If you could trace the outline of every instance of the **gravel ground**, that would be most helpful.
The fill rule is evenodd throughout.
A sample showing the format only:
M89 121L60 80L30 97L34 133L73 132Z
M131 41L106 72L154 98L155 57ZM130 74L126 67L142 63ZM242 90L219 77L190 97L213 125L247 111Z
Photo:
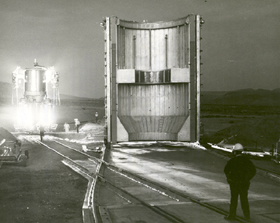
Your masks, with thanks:
M53 152L39 145L24 142L22 148L29 151L29 157L27 167L23 167L9 164L3 164L0 170L0 223L42 223L46 222L50 223L61 223L65 222L70 223L82 223L82 206L87 186L87 180L71 170L60 162L61 158Z

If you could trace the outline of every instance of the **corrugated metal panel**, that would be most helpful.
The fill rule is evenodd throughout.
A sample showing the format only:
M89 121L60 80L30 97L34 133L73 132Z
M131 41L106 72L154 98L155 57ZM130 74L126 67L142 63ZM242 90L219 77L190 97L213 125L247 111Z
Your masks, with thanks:
M191 131L189 124L184 125L189 115L190 101L192 95L190 95L190 86L194 83L190 83L190 77L190 34L189 17L169 22L145 23L141 23L118 20L117 27L116 43L117 47L117 69L123 71L117 72L117 75L133 75L134 71L134 80L131 76L127 82L124 77L116 84L117 96L117 114L119 119L129 136L129 140L178 140L178 134L181 130L182 126L186 126L187 131ZM131 69L128 73L125 71Z
M118 41L119 69L136 69L146 71L152 70L157 71L169 68L175 67L180 68L184 68L188 66L187 44L186 44L188 40L187 25L183 25L166 29L146 30L142 30L118 28L119 33L118 36L119 37Z
M128 132L130 140L149 140L141 137L150 135L154 137L154 140L176 140L177 134L181 128L188 116L188 84L176 84L154 85L136 85L120 84L118 88L119 90L119 96L118 101L119 105L118 116L121 122L125 127ZM160 136L164 138L156 138Z

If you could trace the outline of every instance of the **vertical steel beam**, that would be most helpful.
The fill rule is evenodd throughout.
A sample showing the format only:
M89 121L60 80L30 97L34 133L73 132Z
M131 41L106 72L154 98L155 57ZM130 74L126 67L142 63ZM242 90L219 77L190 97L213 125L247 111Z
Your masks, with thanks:
M118 86L116 82L116 78L118 66L117 45L117 28L118 20L115 16L113 20L112 18L111 33L112 48L112 52L111 63L112 61L111 67L112 65L111 69L112 73L111 74L112 80L111 78L112 93L111 91L112 97L111 96L112 103L111 107L112 111L112 120L111 118L112 124L111 122L112 129L111 133L112 141L113 144L117 142L117 115L118 117L117 110L117 102L118 90Z
M190 82L189 86L190 92L190 101L189 99L190 107L189 105L190 113L190 141L192 142L196 141L196 85L196 79L195 70L196 72L195 65L196 64L195 57L195 43L194 41L190 41Z
M137 68L136 67L136 37L137 36L133 35L133 69Z
M149 68L151 71L152 67L152 47L151 49L152 45L151 47L152 42L151 44L152 40L152 35L151 37L152 33L151 32L153 31L149 30Z
M108 17L106 17L105 36L105 55L105 69L106 89L106 126L107 130L106 131L107 136L107 140L110 144L111 140L111 48L110 29L110 18Z
M200 15L196 15L195 22L195 30L196 56L195 54L196 60L196 70L197 88L196 96L197 104L197 117L196 125L197 123L196 132L197 136L196 137L196 141L199 141L200 139L200 88L201 84L200 75Z
M191 57L191 31L190 20L189 17L186 21L187 27L187 53L186 51L187 57L187 62L186 67L190 68L190 78L192 81L192 75L191 62L192 64ZM192 126L192 119L191 121L192 114L191 107L192 109L191 99L192 89L191 91L192 83L191 85L192 82L188 84L188 90L189 88L188 95L188 100L189 106L188 104L189 113L190 123L190 128L189 126L190 130ZM192 136L191 132L193 131L189 130L190 132L190 141L192 140Z
M168 69L168 36L166 33L165 38L165 68Z

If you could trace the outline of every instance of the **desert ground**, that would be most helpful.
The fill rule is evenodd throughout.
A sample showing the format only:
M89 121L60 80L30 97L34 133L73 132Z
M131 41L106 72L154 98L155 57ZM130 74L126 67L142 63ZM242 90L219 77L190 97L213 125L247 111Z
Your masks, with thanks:
M82 222L82 207L87 187L88 181L84 178L67 167L60 161L61 159L58 155L40 145L23 140L22 149L29 151L29 158L26 167L13 164L3 164L0 169L0 222L6 223L29 222L36 222L45 223L49 222L56 223L60 223L64 222L71 223L75 223ZM63 131L63 124L66 122L70 124L70 131L75 131L74 126L74 118L78 118L83 127L84 123L91 122L98 126L102 130L104 123L104 115L103 102L91 100L79 101L76 100L72 101L69 100L56 107L57 120L58 126L57 131ZM0 108L0 120L1 126L11 132L15 131L13 124L13 106L7 104L3 104ZM94 115L97 110L100 118L96 124ZM39 135L35 136L39 139Z
M253 113L255 108L250 108L253 110L244 114L242 107L235 106L235 112L227 111L229 110L216 111L205 109L206 105L201 113L201 128L202 132L201 143L218 143L223 140L229 144L241 143L243 145L248 148L256 148L261 149L265 151L269 151L275 146L279 139L280 135L280 116L278 112L274 112L271 114L265 112L262 114ZM265 110L267 108L262 108Z
M225 92L202 92L201 101L201 121L203 133L201 140L206 142L217 143L221 142L223 140L229 144L242 143L245 147L262 149L268 151L270 151L276 144L279 140L280 134L280 89L269 90L259 89L241 89L241 90Z
M27 167L22 167L14 165L3 165L0 169L0 221L9 223L14 222L55 222L59 223L64 222L82 222L82 204L86 190L87 184L87 180L75 173L60 162L57 155L37 145L24 141L23 148L29 151L30 156ZM280 134L280 118L277 110L273 113L269 114L253 107L248 110L243 107L236 106L222 107L218 105L203 104L201 112L202 135L201 140L205 142L212 142L216 143L223 139L228 139L229 143L241 142L253 147L257 146L268 150L271 148L271 144L276 142ZM94 123L101 128L104 126L104 107L103 100L73 100L69 99L61 102L61 105L56 107L56 119L58 124L57 131L63 131L63 124L66 122L70 124L70 131L75 131L74 126L74 119L78 117L82 125L89 122ZM13 113L14 107L7 102L0 105L0 120L1 126L11 132L15 131L13 124ZM95 123L95 115L96 110L99 114L98 123ZM267 107L262 109L267 112Z

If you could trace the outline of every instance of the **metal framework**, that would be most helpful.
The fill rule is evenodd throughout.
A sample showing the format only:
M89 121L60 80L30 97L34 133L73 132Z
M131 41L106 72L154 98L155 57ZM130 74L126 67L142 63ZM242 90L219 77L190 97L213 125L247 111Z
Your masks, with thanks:
M105 111L108 142L155 140L190 141L199 141L200 137L200 88L201 84L200 75L200 31L203 21L200 15L190 15L184 18L166 22L134 22L121 20L116 17L106 17L102 24L104 28L104 45Z

